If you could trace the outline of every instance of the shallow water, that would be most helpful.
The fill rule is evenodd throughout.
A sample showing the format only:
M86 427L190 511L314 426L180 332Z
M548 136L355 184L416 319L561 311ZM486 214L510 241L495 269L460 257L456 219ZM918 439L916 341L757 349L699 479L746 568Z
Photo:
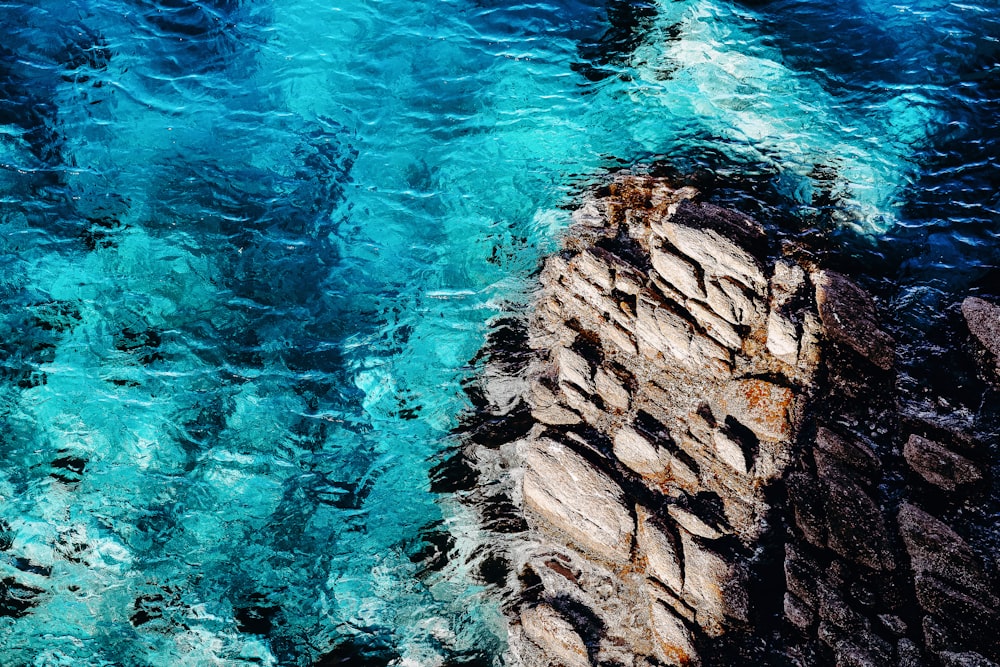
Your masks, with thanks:
M467 403L460 387L491 318L525 304L530 274L568 220L575 196L612 168L652 162L721 179L718 197L778 211L804 231L826 234L892 286L885 294L906 329L924 330L947 295L971 287L996 290L999 44L1000 10L992 3L681 0L658 2L375 2L130 0L45 1L0 6L0 416L0 665L320 664L444 664L498 664L505 640L492 591L443 556L466 527L450 498L430 493L427 472L451 445L447 435Z

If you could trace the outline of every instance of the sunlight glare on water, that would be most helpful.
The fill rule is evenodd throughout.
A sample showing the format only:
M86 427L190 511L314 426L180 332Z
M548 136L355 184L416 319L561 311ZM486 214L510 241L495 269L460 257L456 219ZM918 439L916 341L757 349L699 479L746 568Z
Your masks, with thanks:
M716 0L507 3L477 1L54 0L3 5L0 51L0 416L0 665L318 664L353 657L357 664L500 664L505 632L492 591L447 556L464 520L449 499L430 493L428 474L467 403L460 388L491 317L526 305L531 274L569 220L575 197L613 168L660 160L683 170L746 168L769 176L791 211L827 217L869 235L932 223L914 186L933 178L996 103L960 86L997 64L995 43L981 37L999 13L988 5L782 2L738 4ZM822 47L827 26L840 26L841 41ZM964 231L981 237L986 209ZM844 66L843 42L853 49L853 67ZM955 106L956 88L974 100Z

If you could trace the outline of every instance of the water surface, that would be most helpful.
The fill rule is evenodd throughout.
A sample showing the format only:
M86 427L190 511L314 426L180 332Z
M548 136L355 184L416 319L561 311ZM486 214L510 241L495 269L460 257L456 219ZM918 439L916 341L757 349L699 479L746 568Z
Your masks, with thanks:
M655 162L720 185L714 196L784 220L786 231L825 235L889 283L885 296L907 328L922 331L952 294L996 282L1000 10L992 3L780 0L740 3L715 0L503 3L492 0L316 2L312 0L45 0L0 6L0 511L0 665L500 664L505 639L495 592L472 575L452 545L472 530L451 497L430 493L428 471L453 444L447 437L467 403L461 388L491 318L528 303L531 273L568 221L577 196L611 169Z

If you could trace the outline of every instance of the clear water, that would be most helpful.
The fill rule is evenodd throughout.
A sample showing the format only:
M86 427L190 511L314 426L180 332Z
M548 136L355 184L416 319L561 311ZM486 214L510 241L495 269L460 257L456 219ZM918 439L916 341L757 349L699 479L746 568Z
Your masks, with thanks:
M897 285L895 308L918 329L950 291L996 279L1000 92L1000 11L995 3L780 0L742 4L715 0L503 3L492 0L287 0L45 0L0 6L0 665L320 664L365 645L369 664L498 664L505 643L495 595L453 562L440 569L434 554L467 528L453 500L429 491L428 470L452 444L447 437L467 403L460 388L491 317L526 303L528 278L569 218L573 197L611 168L660 160L682 171L749 174L788 215L885 261L879 268Z

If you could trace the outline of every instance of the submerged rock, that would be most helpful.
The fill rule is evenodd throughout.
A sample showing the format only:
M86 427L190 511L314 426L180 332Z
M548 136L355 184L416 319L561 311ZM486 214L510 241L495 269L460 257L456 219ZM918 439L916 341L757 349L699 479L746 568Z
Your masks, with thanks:
M529 360L505 379L494 363L481 382L520 388L534 424L518 423L507 443L466 441L463 460L479 463L472 504L506 488L528 530L498 534L488 553L501 549L513 567L505 582L512 662L529 666L755 664L841 665L942 665L965 659L998 660L997 644L979 631L999 619L990 559L952 528L942 507L923 504L926 485L945 495L981 488L989 481L988 467L904 426L893 396L895 340L886 332L873 299L849 278L773 249L763 228L744 214L696 201L697 193L652 177L622 173L583 204L561 252L546 260L528 329ZM999 307L969 299L962 307L971 331L993 355L1000 349ZM502 433L503 414L485 407L478 418Z

